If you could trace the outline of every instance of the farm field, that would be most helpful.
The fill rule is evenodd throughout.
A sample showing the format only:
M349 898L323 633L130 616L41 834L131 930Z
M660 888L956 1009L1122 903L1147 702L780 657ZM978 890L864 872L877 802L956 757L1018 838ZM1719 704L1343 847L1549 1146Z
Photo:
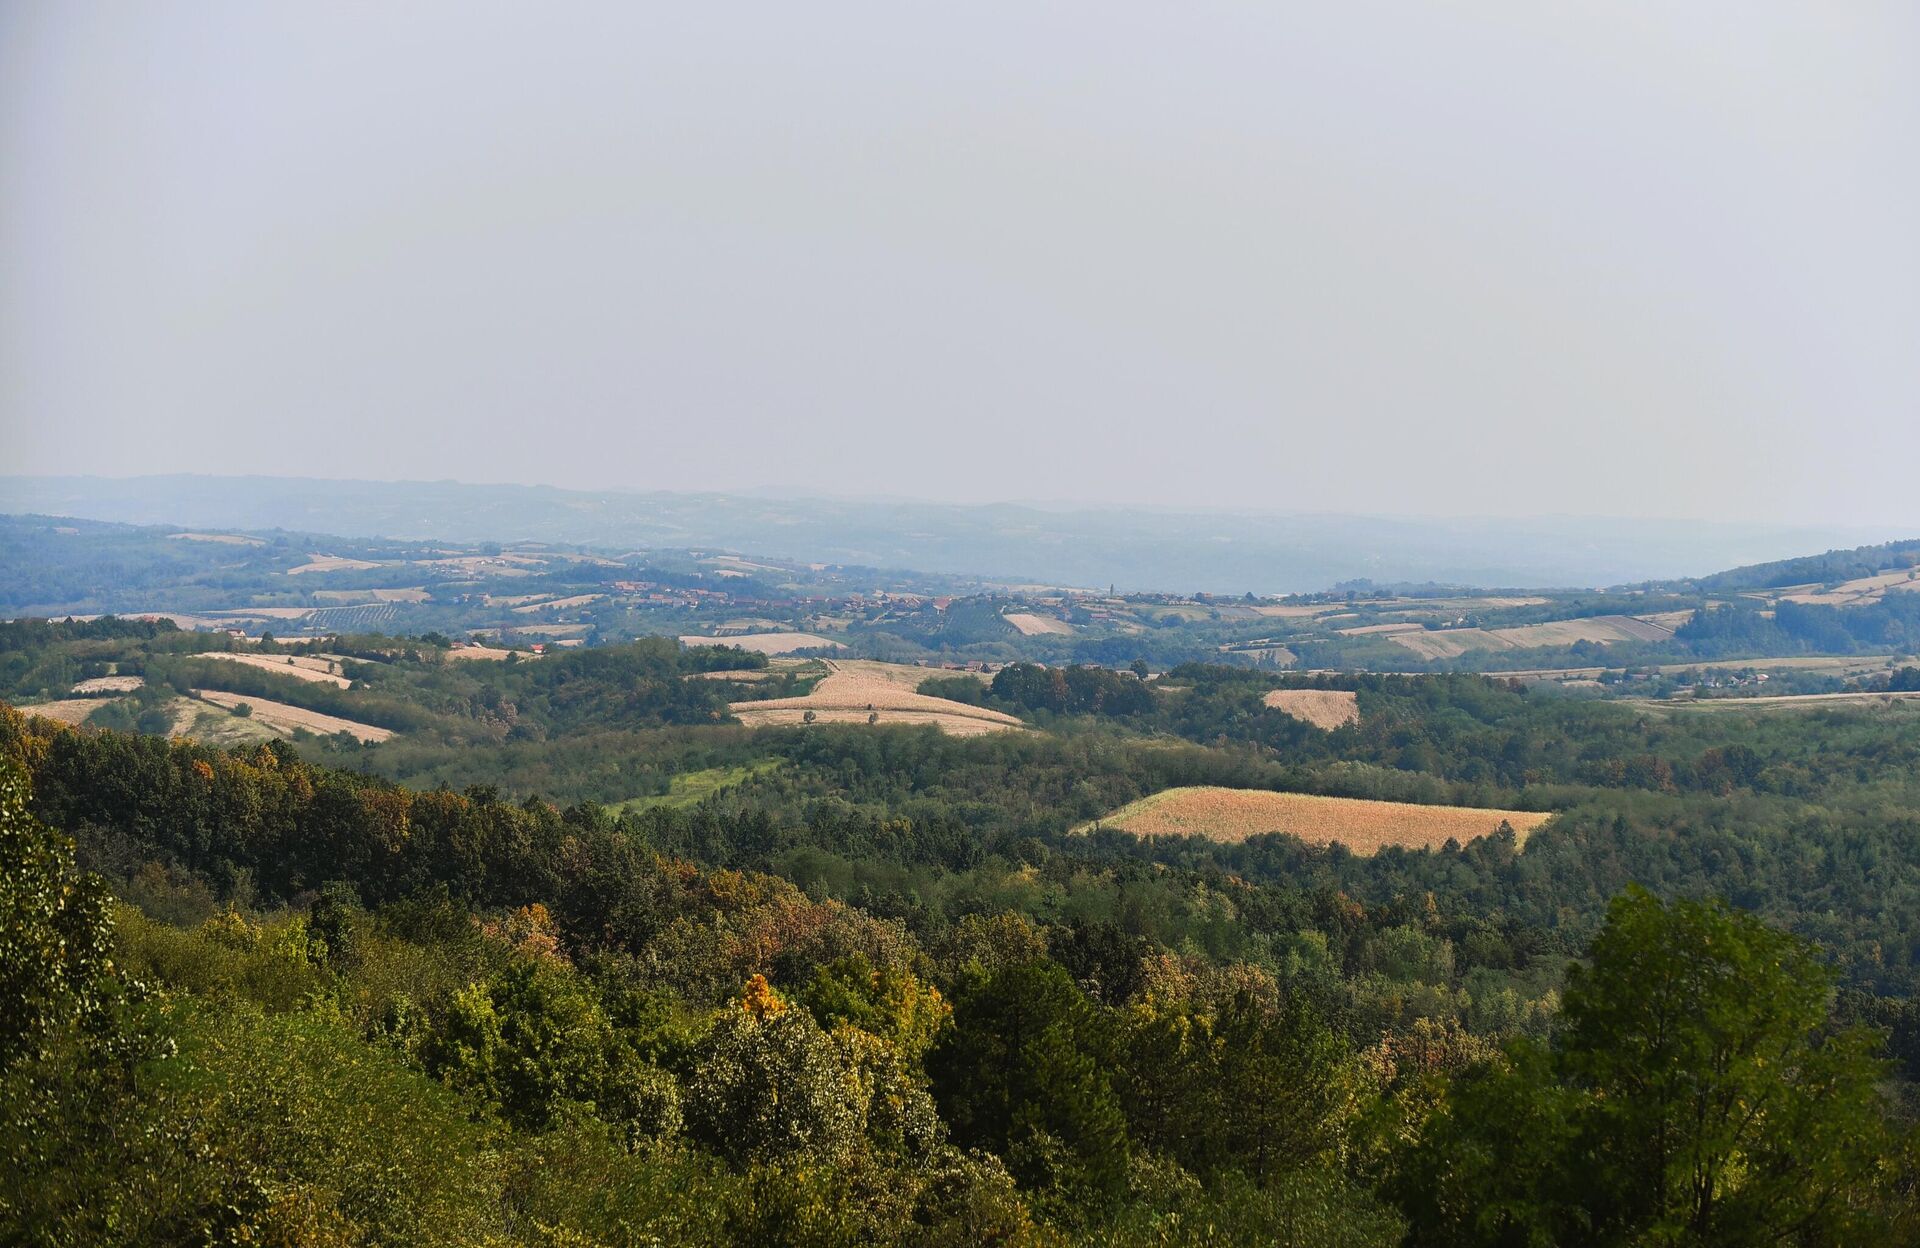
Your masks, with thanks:
M145 682L143 677L135 675L109 675L79 681L72 688L71 692L76 695L93 695L130 692L143 686Z
M1630 704L1646 708L1682 712L1710 712L1729 713L1743 710L1761 712L1776 710L1809 709L1846 704L1891 706L1920 699L1920 691L1847 691L1830 693L1735 697L1655 699L1622 699Z
M350 605L363 605L371 603L397 603L418 604L428 602L432 596L426 586L416 587L357 590L315 590L312 596L320 602Z
M1627 641L1657 642L1669 638L1688 613L1667 613L1645 617L1609 615L1490 630L1474 628L1389 633L1387 638L1426 659L1455 658L1470 651L1569 646L1582 641L1605 644Z
M1055 635L1072 635L1075 631L1072 625L1053 617L1029 613L1007 613L1002 617L1024 636Z
M341 660L319 656L284 656L250 653L210 652L197 657L237 663L308 682L329 684L337 688L349 688L353 682L341 673Z
M310 555L307 563L287 569L287 576L295 575L344 571L375 569L383 565L372 561L321 554Z
M391 730L313 711L270 700L219 691L197 689L192 692L196 698L229 711L243 703L251 707L253 719L270 728L290 734L301 729L323 736L346 732L365 742L382 742L390 739L396 734Z
M732 703L728 709L747 726L788 726L804 723L810 711L816 723L867 723L874 714L882 726L931 724L957 736L1023 728L1021 721L1005 713L914 692L917 683L936 673L926 668L864 661L827 661L829 672L809 694L799 697Z
M1359 723L1360 717L1356 694L1351 691L1329 690L1272 690L1263 697L1263 704L1329 732L1345 725Z
M1452 840L1464 843L1496 832L1503 821L1511 826L1521 842L1551 816L1545 813L1479 808L1440 806L1205 786L1173 788L1129 804L1087 827L1115 829L1141 836L1200 836L1218 842L1236 842L1265 833L1287 833L1313 845L1343 844L1356 854L1368 857L1389 846L1434 849Z
M23 715L34 716L73 726L81 724L98 708L119 700L115 698L81 697L21 705L15 708Z
M724 645L769 655L782 655L801 650L828 648L839 649L844 647L838 642L812 634L795 632L776 632L727 636L682 635L678 639L683 645L696 646Z
M265 541L260 538L236 534L193 532L180 532L168 535L169 539L242 546L265 546Z

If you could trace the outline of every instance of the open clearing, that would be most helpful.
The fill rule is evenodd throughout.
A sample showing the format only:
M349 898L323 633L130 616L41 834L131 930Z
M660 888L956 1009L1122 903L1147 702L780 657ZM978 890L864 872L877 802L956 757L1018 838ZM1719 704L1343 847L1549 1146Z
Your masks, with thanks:
M233 662L308 682L329 684L338 688L348 688L352 683L351 679L343 675L340 660L316 656L283 656L253 653L209 652L194 657Z
M82 697L19 706L14 708L24 715L35 716L76 727L84 722L94 711L119 699L114 698Z
M773 655L786 654L802 650L827 648L832 649L844 648L840 643L812 634L793 632L776 632L715 637L701 636L680 636L681 644L691 646L731 646L752 652Z
M1271 690L1263 697L1263 704L1329 732L1360 720L1356 694L1351 691L1323 690Z
M867 723L873 714L880 726L932 724L956 736L1020 729L1021 721L1004 713L913 692L916 685L930 676L946 674L936 670L867 661L826 661L829 672L807 696L732 703L728 709L748 727L801 725L810 711L818 723Z
M1608 615L1491 630L1472 628L1390 633L1387 638L1425 659L1452 659L1470 651L1570 646L1582 641L1604 644L1632 641L1651 642L1667 639L1675 630L1664 621L1671 620L1677 628L1677 612L1643 618Z
M430 591L423 586L419 587L357 590L317 590L312 593L313 598L326 603L357 605L369 603L405 603L416 604L428 602L431 596Z
M135 675L109 675L83 680L72 686L71 694L83 696L130 692L143 686L145 682L143 677Z
M170 539L247 546L260 546L265 544L264 539L234 534L191 532L181 532L168 535Z
M1052 634L1059 635L1071 635L1075 631L1072 625L1056 618L1029 613L1008 613L1002 617L1024 636L1032 636Z
M273 729L290 734L300 729L324 736L347 732L363 742L382 742L396 735L392 730L345 719L261 698L219 691L195 689L192 694L197 698L230 711L236 706L244 703L252 708L252 718Z
M1847 691L1832 693L1739 697L1663 699L1621 699L1635 706L1651 709L1683 711L1733 712L1742 710L1759 711L1794 709L1816 709L1842 704L1887 706L1920 699L1920 691L1881 692Z
M370 570L383 566L375 562L322 554L311 554L307 563L287 569L287 575L357 570Z
M1139 836L1199 836L1227 844L1265 833L1289 833L1312 845L1345 844L1353 853L1368 857L1386 847L1439 848L1451 839L1463 843L1494 833L1503 821L1511 826L1521 841L1551 816L1547 813L1429 805L1202 786L1174 788L1139 800L1080 830L1095 826L1129 832Z
M515 613L527 614L550 610L560 610L583 606L603 599L605 594L589 593L539 602L534 602L512 608Z

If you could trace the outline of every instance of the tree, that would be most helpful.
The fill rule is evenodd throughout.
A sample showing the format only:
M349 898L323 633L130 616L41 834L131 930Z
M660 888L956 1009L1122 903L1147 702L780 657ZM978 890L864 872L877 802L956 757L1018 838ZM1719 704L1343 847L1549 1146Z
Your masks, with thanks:
M729 1009L718 1019L699 1053L683 1103L687 1133L737 1167L797 1160L832 1163L849 1160L864 1132L867 1091L807 1010L781 1007L758 1012L750 1008Z
M1826 1005L1832 976L1807 945L1719 902L1662 902L1636 886L1615 900L1585 965L1570 972L1563 1029L1550 1050L1517 1043L1503 1061L1457 1079L1388 1184L1415 1227L1411 1243L1436 1245L1863 1243L1883 1240L1878 1170L1895 1147L1874 1086L1885 1072L1872 1032L1831 1027Z
M1129 1152L1125 1121L1109 1079L1111 1045L1098 1011L1058 964L1042 961L1010 966L962 987L954 1003L954 1026L929 1054L927 1065L937 1099L958 1143L999 1151L1025 1186L1050 1193L1070 1211L1109 1209L1124 1193Z

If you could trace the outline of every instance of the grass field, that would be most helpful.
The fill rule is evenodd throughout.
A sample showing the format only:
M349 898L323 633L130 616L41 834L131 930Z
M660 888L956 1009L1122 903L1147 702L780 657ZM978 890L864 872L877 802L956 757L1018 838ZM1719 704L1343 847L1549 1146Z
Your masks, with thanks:
M808 712L813 714L815 723L864 724L874 715L879 726L931 724L955 735L971 735L1022 728L1021 720L1004 713L915 692L916 685L930 676L948 674L934 669L858 660L847 661L827 660L828 673L807 696L733 703L729 710L748 726L788 726L805 723Z
M1551 816L1543 813L1479 808L1437 806L1214 787L1184 787L1167 790L1130 804L1091 825L1144 836L1197 836L1231 844L1262 833L1286 833L1313 845L1343 844L1356 854L1369 856L1388 846L1437 849L1451 839L1463 843L1495 832L1504 820L1522 840Z
M1322 729L1330 731L1349 724L1358 723L1360 718L1356 694L1351 691L1323 690L1272 690L1263 697L1263 704Z
M685 808L696 805L707 798L735 787L748 780L778 770L786 760L769 758L756 760L740 766L715 768L685 773L672 777L668 794L644 796L629 799L612 807L615 811L632 811L658 806Z
M391 730L256 697L210 690L193 690L194 696L206 702L229 711L243 703L251 707L253 720L277 731L289 733L302 729L323 736L346 732L364 742L382 742L396 735Z

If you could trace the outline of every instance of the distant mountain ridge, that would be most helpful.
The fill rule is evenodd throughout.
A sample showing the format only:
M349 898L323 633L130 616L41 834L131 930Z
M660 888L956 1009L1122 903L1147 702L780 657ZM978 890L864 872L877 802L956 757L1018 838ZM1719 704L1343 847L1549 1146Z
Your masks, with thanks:
M1142 508L1049 509L1031 506L912 503L575 490L537 486L172 475L128 478L0 476L0 509L143 524L334 533L353 537L436 538L466 542L532 540L603 545L725 549L801 561L892 568L1048 584L1160 591L1268 594L1312 591L1357 578L1496 586L1584 587L1682 578L1884 536L1850 529L1576 517L1513 519L1161 511Z

